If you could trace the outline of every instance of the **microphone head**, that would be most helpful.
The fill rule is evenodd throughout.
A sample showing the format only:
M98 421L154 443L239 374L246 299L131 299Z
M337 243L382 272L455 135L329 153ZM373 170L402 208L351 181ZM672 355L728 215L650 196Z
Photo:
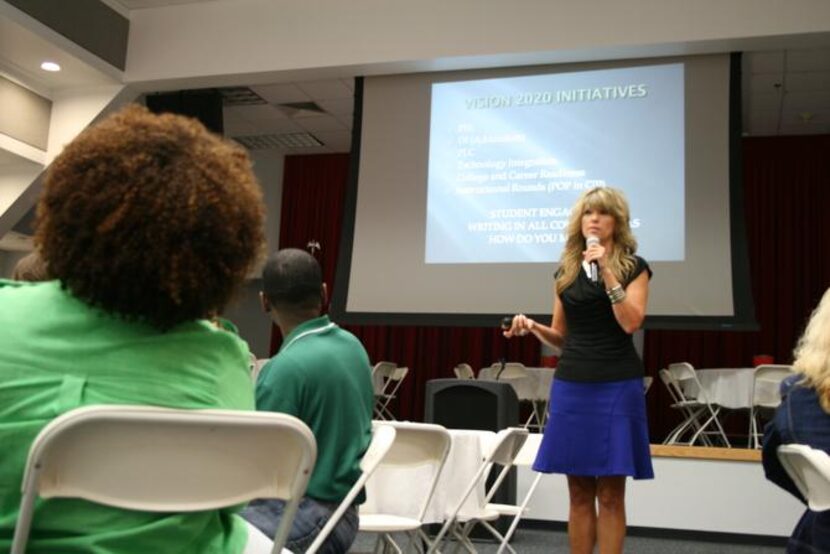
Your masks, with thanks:
M598 245L600 242L599 237L593 235L589 235L586 239L586 247L593 245Z
M509 330L512 325L513 320L513 316L505 316L501 321L501 328L504 330Z

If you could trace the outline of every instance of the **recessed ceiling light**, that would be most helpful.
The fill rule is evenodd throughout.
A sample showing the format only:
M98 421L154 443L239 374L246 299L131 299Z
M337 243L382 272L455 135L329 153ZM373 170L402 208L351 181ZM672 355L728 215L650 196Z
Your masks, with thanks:
M40 66L43 70L51 72L57 72L61 70L60 65L54 62L48 61L44 61Z

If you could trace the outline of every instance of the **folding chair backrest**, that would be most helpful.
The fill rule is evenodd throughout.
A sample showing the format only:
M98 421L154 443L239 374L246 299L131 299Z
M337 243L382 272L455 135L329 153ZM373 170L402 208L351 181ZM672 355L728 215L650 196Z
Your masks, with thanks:
M758 385L762 383L767 387L774 388L777 393L781 382L785 379L793 374L792 366L776 364L766 364L757 366L754 372L754 378L752 392L752 406L760 406L766 408L776 408L781 402L780 394L775 394L775 400L771 402L766 398L759 396Z
M681 402L681 400L676 389L677 387L672 374L668 369L662 369L658 371L659 377L664 384L668 391L671 397L673 403Z
M489 464L497 464L502 466L502 470L487 492L486 497L487 503L491 499L503 480L506 476L516 457L519 453L529 434L527 428L515 427L511 427L498 432L492 446L492 449L485 462Z
M526 467L532 466L535 461L543 436L541 433L532 433L528 434L524 443L513 461L513 465L517 466Z
M528 432L526 428L520 428L509 428L499 431L494 441L493 448L489 456L491 463L495 463L503 466L508 465L512 465L514 460L520 451L528 436Z
M464 363L456 365L453 371L457 379L468 379L470 380L475 379L475 375L471 365Z
M22 499L13 552L24 552L35 497L74 497L124 509L157 512L184 512L209 510L239 504L255 498L281 498L287 501L285 516L289 523L278 528L274 552L281 550L316 461L316 444L312 433L302 421L285 414L228 410L181 410L141 406L102 405L76 409L58 417L41 430L30 449L22 485Z
M408 373L409 369L408 367L397 367L392 373L389 378L393 381L399 382L404 380Z
M778 455L782 465L790 476L803 496L808 500L809 508L814 511L824 511L830 509L830 457L826 452L812 448L806 445L794 444L778 446Z
M690 364L686 362L674 363L669 365L668 370L673 380L675 388L675 392L679 395L681 400L689 400L698 399L704 402L708 403L705 393L702 388L696 374L694 367ZM686 392L681 384L686 381L691 381L695 383L697 392L695 396Z
M395 371L398 365L394 362L382 361L375 364L372 369L373 386L375 390L375 394L383 394L385 386L391 376Z
M527 377L529 375L524 365L520 363L506 363L504 369L499 376L499 379L505 380L514 379L519 379ZM500 364L493 364L499 369L500 369Z
M362 473L358 479L336 509L329 518L326 524L317 536L314 541L306 550L306 554L314 554L324 543L327 538L364 486L366 482L387 454L392 446L396 436L396 429L391 425L381 423L373 426L371 443L362 458L360 465Z
M391 447L380 463L381 467L397 467L401 468L422 466L430 463L435 469L431 483L424 483L427 492L418 513L418 519L423 521L427 508L435 490L437 483L450 449L451 437L447 429L440 425L419 423L388 421L374 421L373 426L392 426L396 432L395 439Z

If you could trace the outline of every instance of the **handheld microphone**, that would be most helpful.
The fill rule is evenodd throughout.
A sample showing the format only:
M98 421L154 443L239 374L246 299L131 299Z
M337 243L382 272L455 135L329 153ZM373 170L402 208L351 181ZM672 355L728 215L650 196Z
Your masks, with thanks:
M506 359L507 339L503 337L503 347L502 345L503 354L499 361L500 365L499 369L495 377L495 380L498 381L501 375L505 368L506 364ZM504 316L501 321L501 329L505 331L509 330L513 324L513 316Z
M589 263L590 269L590 279L592 283L597 284L599 283L599 267L597 261L592 261ZM586 238L586 248L587 248L593 245L599 245L600 241L598 237L591 235Z

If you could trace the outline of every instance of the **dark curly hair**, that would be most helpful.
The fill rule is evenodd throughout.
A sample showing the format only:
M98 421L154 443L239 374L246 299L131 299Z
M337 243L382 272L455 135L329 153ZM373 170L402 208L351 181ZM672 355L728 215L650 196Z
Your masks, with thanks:
M50 165L38 206L35 239L53 277L82 301L128 319L143 321L165 330L185 321L207 317L221 312L262 252L264 215L260 190L247 155L241 148L209 132L196 120L172 114L154 115L141 106L131 105L81 133Z

